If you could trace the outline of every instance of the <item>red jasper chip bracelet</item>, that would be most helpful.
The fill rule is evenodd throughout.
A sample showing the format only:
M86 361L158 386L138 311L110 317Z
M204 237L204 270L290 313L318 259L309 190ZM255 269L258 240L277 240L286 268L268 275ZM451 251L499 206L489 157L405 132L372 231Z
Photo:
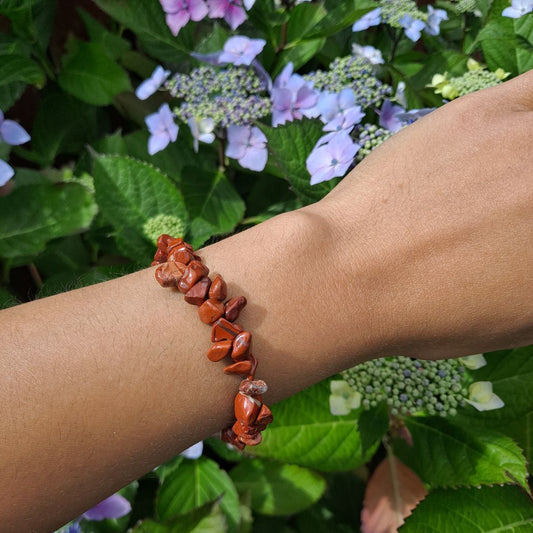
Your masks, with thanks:
M234 361L223 369L225 373L246 376L241 383L234 401L235 423L222 431L221 436L223 440L242 450L247 445L258 445L262 439L261 433L273 419L271 411L262 400L262 396L267 390L267 385L263 380L254 380L258 362L251 352L252 335L235 322L247 302L244 296L235 297L224 302L227 297L227 285L219 274L212 281L208 276L209 270L202 262L201 258L195 254L192 246L181 239L164 234L157 239L157 249L152 266L159 265L155 272L155 278L162 287L172 287L184 294L185 301L198 307L198 314L201 321L212 326L211 339L213 343L207 353L208 360L215 362L220 361L229 356Z

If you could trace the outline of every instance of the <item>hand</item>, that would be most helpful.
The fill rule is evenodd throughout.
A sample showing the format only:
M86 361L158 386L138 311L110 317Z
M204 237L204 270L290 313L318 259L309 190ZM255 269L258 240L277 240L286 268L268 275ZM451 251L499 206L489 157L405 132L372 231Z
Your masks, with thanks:
M406 355L427 358L451 357L533 343L533 70L506 83L453 101L399 132L367 158L329 195L320 203L320 209L338 229L340 247L344 250L345 282L350 288L347 300L364 298L376 340L376 355Z

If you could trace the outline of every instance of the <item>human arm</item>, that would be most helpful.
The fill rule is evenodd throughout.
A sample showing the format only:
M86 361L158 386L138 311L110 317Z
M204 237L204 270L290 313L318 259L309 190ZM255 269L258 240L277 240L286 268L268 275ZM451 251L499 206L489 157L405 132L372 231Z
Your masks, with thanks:
M533 342L532 294L533 238L531 175L532 81L531 73L495 89L456 101L395 136L366 160L323 201L302 210L282 216L200 251L211 272L220 272L229 283L229 295L245 294L250 302L238 321L253 333L255 353L259 360L258 377L266 380L271 390L264 399L270 404L346 367L380 355L456 356ZM150 269L111 282L31 303L0 313L1 423L1 467L4 474L0 514L7 531L47 531L77 515L128 482L192 444L231 423L231 408L238 381L222 374L220 365L208 362L204 355L210 344L209 329L196 318L196 309L183 303L181 295L159 288Z

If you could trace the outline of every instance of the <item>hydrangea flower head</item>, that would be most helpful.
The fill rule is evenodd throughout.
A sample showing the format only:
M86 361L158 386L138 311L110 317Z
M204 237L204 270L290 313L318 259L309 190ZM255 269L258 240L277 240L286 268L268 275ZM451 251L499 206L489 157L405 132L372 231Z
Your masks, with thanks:
M502 16L513 18L519 18L533 11L533 0L512 0L511 7L505 8L502 12Z
M14 170L9 164L2 160L0 160L0 187L4 186L13 176L15 172Z
M179 32L189 21L189 20L198 21L202 20L208 13L208 9L204 0L159 0L166 16L166 21L169 28L174 36L177 36Z
M174 116L167 103L163 103L157 112L146 117L144 122L147 124L150 135L148 142L148 151L150 155L152 155L164 149L170 142L174 142L177 138L179 128L174 122Z
M402 121L396 116L400 113L403 113L405 110L402 106L394 105L391 101L387 99L383 104L382 108L379 112L379 125L394 133L400 130L403 126Z
M209 144L213 142L215 138L215 134L213 132L215 124L212 118L202 119L191 118L187 120L191 133L193 137L194 148L195 152L198 152L199 146L199 141Z
M312 185L329 180L335 177L340 177L344 175L352 163L356 154L359 149L359 145L355 144L347 133L343 132L337 134L327 143L315 147L306 160L306 166L311 176L310 184Z
M421 31L425 28L425 24L422 20L416 19L408 15L403 15L398 21L403 28L405 29L405 33L408 38L414 42L418 41L421 36Z
M424 30L430 35L434 36L439 35L440 31L440 23L444 20L448 20L448 15L446 11L441 9L436 9L429 5L427 6L428 12L427 19Z
M131 510L131 503L125 498L119 494L115 494L101 502L94 507L82 514L82 517L88 520L93 520L98 521L110 518L119 518L128 514Z
M214 18L224 18L231 28L233 31L246 20L246 14L245 7L248 11L252 7L256 0L207 0L209 11L209 17Z
M379 7L372 10L367 13L353 24L352 29L353 32L357 32L365 30L372 26L380 25L381 19L381 12L383 8Z
M480 411L484 411L498 409L504 406L503 400L493 392L493 387L491 382L487 381L479 381L471 384L469 388L469 397L466 401Z
M4 142L10 145L14 146L23 144L29 141L31 138L25 129L16 122L8 119L4 119L4 114L0 109L0 142Z
M356 56L363 58L373 65L379 64L383 64L384 62L381 51L369 45L365 46L362 46L356 43L352 43L352 53Z
M267 139L263 132L257 126L229 126L227 130L228 144L226 148L225 155L230 158L238 160L241 166L255 171L262 171L266 164L268 153L266 145Z
M223 50L218 59L219 64L228 63L236 65L244 65L249 66L255 58L263 49L266 43L266 41L262 39L250 39L245 36L233 36L226 41Z
M136 96L141 100L144 100L156 92L165 81L170 74L170 70L166 70L161 66L157 66L150 77L141 83L137 88L135 92Z
M349 414L350 410L360 408L362 396L360 392L353 390L345 380L332 380L330 383L331 394L329 398L330 412L334 415L344 415Z

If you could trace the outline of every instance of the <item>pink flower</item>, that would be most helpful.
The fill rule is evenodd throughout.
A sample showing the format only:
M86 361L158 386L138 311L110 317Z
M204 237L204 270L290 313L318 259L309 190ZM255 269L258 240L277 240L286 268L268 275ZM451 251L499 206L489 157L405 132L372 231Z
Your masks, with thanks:
M253 5L255 0L244 0L244 6L243 4L243 0L207 0L209 11L209 18L224 18L229 25L234 30L246 20L246 15L245 8L250 9Z
M197 21L202 20L209 12L204 0L160 0L161 5L166 15L166 22L173 35L177 36L181 28L185 26L190 20Z

